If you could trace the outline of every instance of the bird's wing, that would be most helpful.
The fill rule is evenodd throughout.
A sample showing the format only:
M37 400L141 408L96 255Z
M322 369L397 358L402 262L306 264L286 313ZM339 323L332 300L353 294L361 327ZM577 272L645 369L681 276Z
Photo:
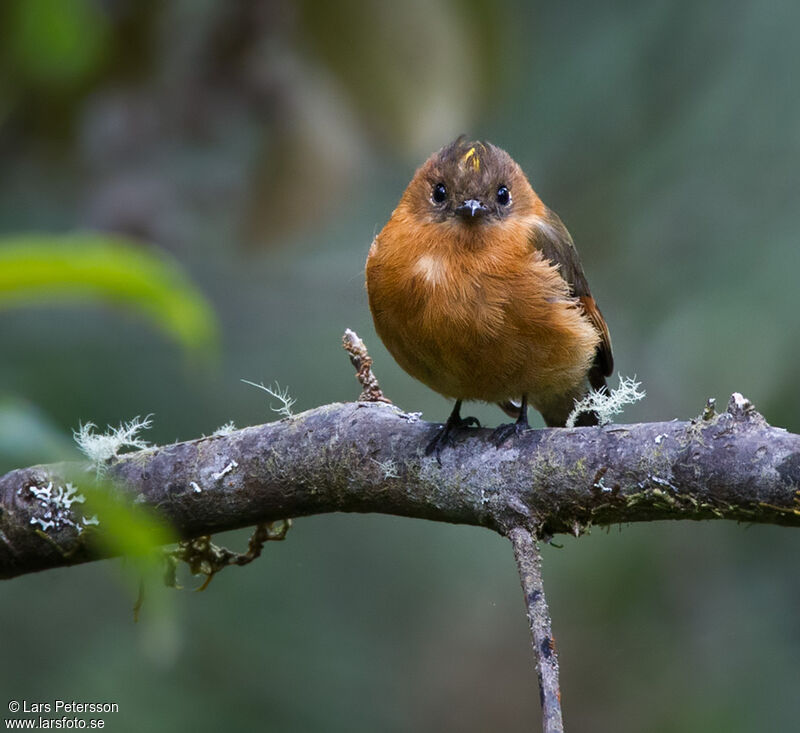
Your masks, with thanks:
M531 244L548 259L559 267L560 274L569 285L571 294L578 299L586 315L601 337L589 376L589 382L593 388L599 389L605 385L605 378L613 373L613 357L609 330L601 312L592 296L576 249L568 231L560 219L554 212L547 210L546 214L538 219L531 232Z

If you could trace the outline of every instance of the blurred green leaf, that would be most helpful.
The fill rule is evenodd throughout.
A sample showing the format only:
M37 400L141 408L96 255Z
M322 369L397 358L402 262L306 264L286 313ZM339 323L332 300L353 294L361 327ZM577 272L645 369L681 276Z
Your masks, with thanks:
M26 234L0 238L0 308L56 302L98 300L113 303L140 312L185 348L211 350L216 344L218 329L216 317L209 303L187 278L177 263L163 253L159 253L118 236L88 233L71 235Z
M49 85L68 85L80 82L97 69L104 58L108 42L108 21L96 3L85 0L17 0L11 5L6 33L8 48L19 73L32 81Z
M96 542L114 556L119 555L124 559L122 578L129 581L128 588L137 596L133 608L134 621L138 621L147 587L159 586L165 582L165 571L168 567L162 547L177 542L177 536L170 526L151 508L130 502L130 498L110 481L98 478L93 474L72 472L72 482L86 499L82 508L87 514L81 519L90 542ZM174 633L170 623L163 629L164 624L172 615L170 611L171 604L164 594L149 594L147 617L157 625L150 629L150 637L155 633L162 643L149 650L153 657L171 657Z
M140 505L132 504L118 490L111 482L95 478L93 475L73 476L74 482L86 499L86 512L97 516L100 541L112 552L134 560L140 570L148 568L163 572L163 564L161 554L154 552L155 548L176 542L177 538L169 526L154 512Z

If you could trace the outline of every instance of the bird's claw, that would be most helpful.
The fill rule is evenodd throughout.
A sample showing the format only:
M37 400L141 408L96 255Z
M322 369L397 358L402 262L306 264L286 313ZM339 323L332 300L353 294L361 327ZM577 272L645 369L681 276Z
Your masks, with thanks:
M452 446L454 441L452 432L446 426L439 430L432 440L428 444L425 450L425 455L429 456L434 453L437 460L441 465L441 460L440 455L442 450L447 446Z
M496 448L500 448L507 440L513 436L521 436L529 427L527 423L523 422L513 422L515 423L502 424L495 429L489 439L494 444Z
M456 434L459 430L465 429L472 426L481 427L479 420L473 416L468 416L454 421L448 421L437 433L427 446L425 450L425 456L435 454L438 463L441 464L441 451L446 447L451 447L455 444Z

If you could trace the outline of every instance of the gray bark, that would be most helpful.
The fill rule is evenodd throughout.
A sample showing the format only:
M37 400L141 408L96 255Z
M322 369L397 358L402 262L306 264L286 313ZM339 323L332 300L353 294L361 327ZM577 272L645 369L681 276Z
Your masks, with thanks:
M280 519L329 512L375 512L482 526L506 534L521 526L540 539L561 532L581 533L590 526L667 519L723 519L800 526L800 436L769 426L745 399L734 394L726 412L689 421L567 429L532 430L497 449L488 442L489 430L471 429L437 461L422 451L439 426L420 421L385 403L330 404L282 421L126 455L106 469L130 501L154 508L184 539ZM47 509L30 487L63 486L69 479L80 489L75 466L60 464L18 469L0 478L0 578L106 557L110 551L102 544L103 520L79 534L81 504L59 509L64 521L45 529L38 520Z
M542 712L542 723L543 733L563 733L564 729L561 702L558 656L551 628L552 624L546 599L541 571L541 556L533 536L527 529L518 526L508 533L514 549L515 557L526 603L537 674Z

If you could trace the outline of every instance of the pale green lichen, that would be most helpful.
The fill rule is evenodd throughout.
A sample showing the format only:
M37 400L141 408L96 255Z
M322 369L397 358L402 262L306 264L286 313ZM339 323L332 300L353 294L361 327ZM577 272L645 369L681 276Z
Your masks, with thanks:
M611 423L615 416L622 413L626 405L634 403L644 398L646 394L644 390L639 390L641 383L632 378L619 376L619 386L609 391L592 389L580 400L575 400L575 405L566 422L566 427L570 428L574 427L578 416L583 413L596 413L599 425Z
M400 478L397 462L390 458L382 461L371 459L379 468L382 474L384 479L395 478Z
M66 526L72 526L80 535L86 526L98 525L99 521L96 516L89 518L82 516L81 521L75 521L72 516L72 504L83 504L86 500L73 484L67 482L64 486L56 485L51 481L45 486L28 486L29 492L34 495L41 512L40 516L31 516L30 524L38 524L43 532L53 529L58 530Z
M217 437L221 437L228 436L236 430L236 426L232 420L217 428L212 434L212 436Z
M231 460L219 471L211 474L211 478L215 481L219 481L227 475L235 470L239 466L238 462L234 460Z
M96 433L97 426L91 421L80 425L77 431L73 431L73 436L79 448L89 459L95 467L98 477L104 473L108 462L112 459L118 457L124 449L141 450L149 447L149 443L137 435L143 430L149 429L152 425L151 415L143 418L137 416L131 420L120 424L116 429L108 425L108 433Z
M292 407L297 401L289 395L288 387L281 388L277 380L273 386L266 386L262 383L257 383L244 379L240 380L244 383L262 390L280 402L280 407L275 407L270 404L270 409L283 417L288 418L293 417Z

